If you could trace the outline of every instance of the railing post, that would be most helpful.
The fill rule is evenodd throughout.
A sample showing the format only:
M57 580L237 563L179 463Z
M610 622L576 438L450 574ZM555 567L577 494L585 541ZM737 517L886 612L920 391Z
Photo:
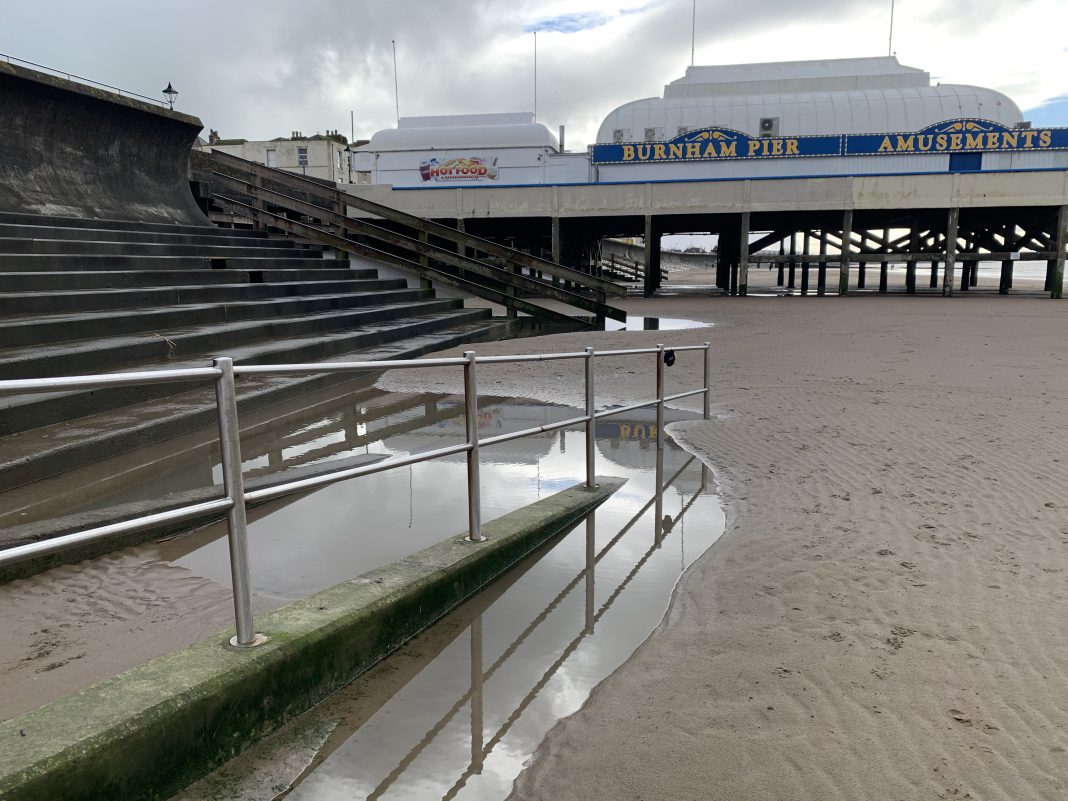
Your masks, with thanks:
M585 355L585 393L586 409L585 413L587 418L585 430L586 464L586 487L591 488L596 487L595 474L596 470L595 453L595 421L594 358L594 350L591 346L584 349Z
M657 399L656 410L656 417L657 439L656 447L658 452L663 450L664 437L663 432L663 410L664 388L664 344L656 344L657 351L656 356L657 360L656 371L656 395Z
M213 365L222 372L216 383L216 390L220 440L220 447L224 492L232 504L228 514L229 550L237 634L229 644L240 647L249 647L261 644L266 638L255 633L251 601L250 563L247 540L247 530L236 394L232 358L220 357L213 360Z
M464 380L465 410L467 441L470 447L467 453L467 486L469 527L468 540L472 542L484 541L481 531L479 461L478 436L476 365L476 355L474 351L466 351L462 356L467 362L464 366Z
M704 384L705 390L703 402L703 419L710 419L711 403L711 359L710 342L704 342Z

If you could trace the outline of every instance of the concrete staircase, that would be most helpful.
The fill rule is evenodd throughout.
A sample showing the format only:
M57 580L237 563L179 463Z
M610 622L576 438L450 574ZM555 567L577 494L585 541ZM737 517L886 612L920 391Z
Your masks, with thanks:
M54 217L0 212L0 380L207 364L214 355L229 355L239 363L276 363L324 360L402 358L462 343L506 336L508 324L491 318L487 309L464 310L460 300L436 298L432 290L408 287L406 280L379 278L377 270L326 257L322 248L294 238L272 238L258 232L202 226ZM213 388L201 384L172 385L0 396L0 491L214 423ZM242 411L260 408L340 380L330 375L241 381L238 397Z

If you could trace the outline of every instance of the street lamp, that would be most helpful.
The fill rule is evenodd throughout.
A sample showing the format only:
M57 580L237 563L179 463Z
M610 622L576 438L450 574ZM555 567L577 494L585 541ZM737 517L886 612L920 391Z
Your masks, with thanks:
M173 110L174 104L179 93L174 89L169 81L166 87L162 92L166 97L168 103L171 110Z

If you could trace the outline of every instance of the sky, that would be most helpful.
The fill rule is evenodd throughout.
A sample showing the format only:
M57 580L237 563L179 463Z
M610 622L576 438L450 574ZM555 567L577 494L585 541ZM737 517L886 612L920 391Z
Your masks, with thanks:
M763 0L759 4L696 0L696 26L693 0L326 0L182 2L131 0L51 0L46 8L19 0L0 0L0 52L154 97L170 82L179 93L176 109L195 115L225 138L268 139L300 131L306 135L332 130L362 138L395 124L397 96L401 116L521 111L532 112L553 131L566 124L569 151L593 142L600 123L613 108L635 99L662 95L664 84L682 76L690 62L693 30L697 65L887 55L892 0ZM1068 2L1060 0L894 0L893 50L901 63L929 71L934 81L984 86L1007 93L1036 125L1068 125ZM535 102L534 39L537 43L537 97ZM395 98L393 41L398 55Z

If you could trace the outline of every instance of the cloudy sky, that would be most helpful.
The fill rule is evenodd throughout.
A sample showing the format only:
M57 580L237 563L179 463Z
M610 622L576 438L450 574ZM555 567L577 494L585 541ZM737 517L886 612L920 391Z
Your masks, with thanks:
M395 123L392 41L396 41L401 116L534 110L534 33L537 29L537 116L553 130L565 123L569 150L592 142L603 116L626 101L662 94L662 85L681 76L690 62L692 0L289 0L230 1L173 3L126 0L51 0L46 7L21 0L1 0L0 52L156 97L169 80L180 93L176 108L196 115L223 136L265 140L299 130L308 135L334 128L348 136L352 110L358 138ZM1008 93L1035 124L1068 125L1068 2L1057 0L896 0L893 47L901 63L928 70L936 81L986 86ZM759 4L696 0L696 64L707 64L886 55L891 0L765 0Z

